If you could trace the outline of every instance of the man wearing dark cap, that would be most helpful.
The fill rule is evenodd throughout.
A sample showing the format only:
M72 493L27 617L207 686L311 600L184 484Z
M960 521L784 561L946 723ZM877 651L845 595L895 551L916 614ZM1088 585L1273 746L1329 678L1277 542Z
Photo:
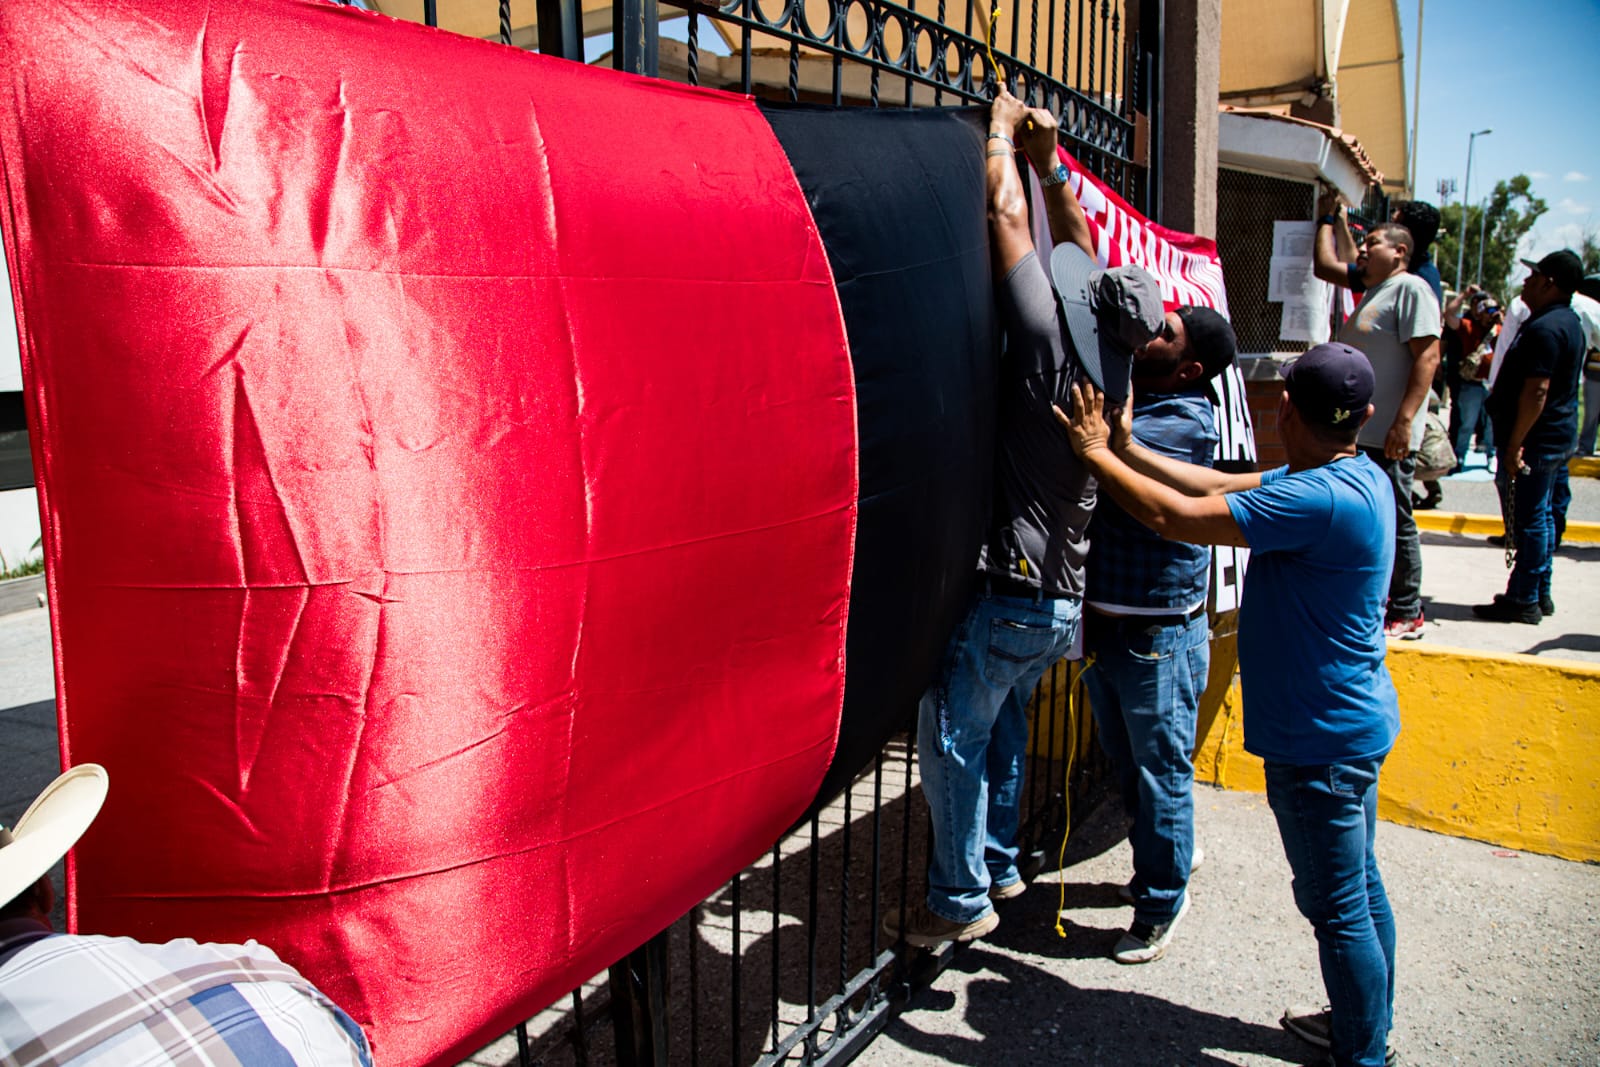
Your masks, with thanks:
M1535 262L1524 260L1530 271L1520 294L1530 313L1504 357L1488 401L1498 453L1496 478L1510 542L1517 556L1505 591L1490 603L1473 606L1474 615L1485 620L1536 624L1554 611L1551 580L1556 534L1550 503L1558 474L1572 454L1577 433L1578 394L1587 348L1583 327L1570 303L1583 277L1581 261L1571 250L1560 250Z
M1139 268L1095 269L1086 220L1058 157L1056 119L1002 91L991 107L985 164L989 223L1000 317L1007 339L1000 370L993 514L978 561L979 581L975 600L948 642L937 676L919 704L918 757L933 827L926 903L885 919L887 933L923 947L981 937L999 925L993 902L1021 894L1017 838L1028 726L1025 703L1041 675L1075 645L1080 623L1088 524L1095 501L1094 483L1054 423L1052 404L1066 401L1070 384L1081 376L1126 397L1133 352L1163 329L1162 305L1156 280ZM1033 246L1026 200L1014 153L1021 148L1039 176L1054 248L1048 276Z
M1165 954L1179 920L1189 907L1188 882L1202 855L1193 838L1193 754L1199 701L1208 679L1210 634L1206 609L1211 560L1210 547L1162 539L1109 500L1100 500L1091 524L1084 620L1085 650L1091 662L1083 675L1102 746L1113 764L1124 805L1132 819L1133 877L1120 895L1134 907L1133 924L1112 949L1112 959L1127 964L1149 963ZM1209 308L1183 307L1167 314L1163 334L1137 351L1133 371L1133 431L1137 442L1163 455L1209 468L1219 439L1208 383L1235 360L1236 340L1227 319Z
M1240 616L1239 651L1244 700L1244 745L1265 761L1267 793L1294 877L1294 900L1315 929L1329 1009L1289 1009L1284 1024L1299 1036L1328 1045L1333 1065L1376 1067L1385 1063L1394 989L1395 926L1374 854L1378 774L1400 728L1396 694L1385 665L1383 609L1394 548L1393 487L1384 472L1356 446L1359 428L1373 413L1374 374L1366 356L1346 344L1316 345L1288 369L1277 421L1289 464L1263 474L1226 474L1158 455L1134 442L1126 408L1107 419L1100 394L1089 385L1074 385L1073 417L1057 412L1074 448L1104 490L1129 514L1166 538L1200 544L1247 545L1252 551Z

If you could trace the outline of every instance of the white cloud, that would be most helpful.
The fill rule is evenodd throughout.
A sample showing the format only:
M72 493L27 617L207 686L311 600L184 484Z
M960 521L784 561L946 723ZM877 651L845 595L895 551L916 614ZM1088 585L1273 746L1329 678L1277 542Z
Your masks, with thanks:
M1571 222L1547 227L1542 222L1522 238L1517 253L1519 257L1536 260L1549 253L1563 248L1578 249L1584 236L1592 227L1583 222ZM1527 271L1518 264L1513 264L1513 271L1508 279L1513 290Z
M1532 180L1544 180L1552 177L1549 173L1537 170L1528 172L1528 177Z
M1591 205L1579 202L1570 197L1565 197L1556 206L1559 211L1571 214L1585 215L1591 212Z
M1568 182L1586 182L1590 180L1590 176L1578 171L1574 170L1567 173L1563 176L1563 181Z

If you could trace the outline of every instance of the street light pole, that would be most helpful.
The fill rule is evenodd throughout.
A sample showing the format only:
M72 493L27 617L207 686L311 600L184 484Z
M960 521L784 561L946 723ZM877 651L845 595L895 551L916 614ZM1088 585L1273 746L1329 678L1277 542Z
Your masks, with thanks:
M1466 218L1465 213L1470 200L1470 183L1473 149L1477 137L1492 134L1491 128L1469 134L1469 150L1466 173L1462 195L1462 231L1458 240L1458 259L1456 277L1456 288L1459 293L1463 288L1463 278Z
M1483 279L1483 265L1487 207L1490 199L1486 197L1480 208L1480 242L1475 279L1480 285Z

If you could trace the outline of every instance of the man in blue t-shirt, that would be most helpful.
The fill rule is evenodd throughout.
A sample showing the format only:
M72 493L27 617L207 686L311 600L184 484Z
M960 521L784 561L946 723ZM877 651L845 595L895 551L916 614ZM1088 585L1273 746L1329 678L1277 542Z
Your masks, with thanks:
M1283 1022L1299 1036L1327 1044L1336 1067L1377 1067L1385 1063L1394 989L1395 926L1374 854L1378 774L1399 730L1398 700L1385 666L1384 606L1394 549L1394 504L1390 479L1355 445L1360 426L1373 412L1374 373L1366 357L1345 343L1316 345L1288 369L1277 419L1289 465L1261 474L1228 474L1156 455L1133 441L1126 405L1108 422L1093 386L1075 385L1073 416L1057 412L1079 457L1122 509L1164 537L1193 543L1245 546L1253 550L1240 615L1239 650L1243 689L1245 748L1265 761L1268 796L1293 874L1296 904L1316 929L1328 1011L1289 1010Z

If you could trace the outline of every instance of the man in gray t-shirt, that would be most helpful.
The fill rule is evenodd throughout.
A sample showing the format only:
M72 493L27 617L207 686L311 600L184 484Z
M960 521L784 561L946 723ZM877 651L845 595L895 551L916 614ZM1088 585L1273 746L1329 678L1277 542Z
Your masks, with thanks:
M1081 616L1087 527L1095 498L1094 484L1055 421L1052 404L1067 404L1078 375L1124 401L1134 352L1167 328L1158 283L1140 268L1096 269L1086 220L1057 151L1057 119L1045 109L1029 109L1003 89L992 105L984 166L998 307L1007 342L1000 370L993 513L980 557L978 593L948 642L936 677L919 703L918 754L933 830L926 902L883 921L886 933L921 947L980 938L999 925L992 902L1017 896L1024 888L1016 862L1029 695L1043 673L1075 645ZM1052 239L1049 274L1034 247L1026 198L1014 153L1021 148L1038 176Z
M1416 639L1423 635L1420 544L1412 510L1413 458L1423 439L1427 398L1440 356L1441 307L1427 283L1407 269L1413 239L1405 227L1391 223L1374 228L1367 236L1356 262L1367 291L1340 333L1339 340L1362 351L1372 365L1377 386L1372 398L1375 412L1362 427L1357 445L1391 477L1396 497L1396 549L1384 630L1391 638Z

